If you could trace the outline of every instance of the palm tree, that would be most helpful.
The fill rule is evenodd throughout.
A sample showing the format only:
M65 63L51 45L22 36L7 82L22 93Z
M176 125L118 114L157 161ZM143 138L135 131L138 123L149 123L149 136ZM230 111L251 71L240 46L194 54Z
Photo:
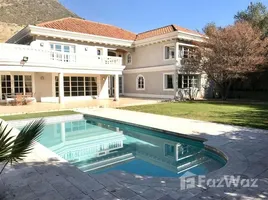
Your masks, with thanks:
M4 121L0 122L0 163L4 163L4 165L0 173L1 174L7 165L8 163L13 164L13 162L17 162L23 159L33 148L34 143L36 139L40 136L43 130L45 124L43 119L40 119L27 124L19 133L16 137L12 135L11 134L12 129L8 130L7 129L8 124L4 127L2 127Z

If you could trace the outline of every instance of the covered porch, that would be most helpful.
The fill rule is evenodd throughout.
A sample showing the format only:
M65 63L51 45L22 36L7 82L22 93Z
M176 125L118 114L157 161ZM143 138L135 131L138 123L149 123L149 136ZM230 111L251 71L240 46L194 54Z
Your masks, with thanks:
M105 99L101 100L102 99L96 99L89 101L88 100L74 101L65 102L61 104L57 103L45 103L39 102L27 105L10 106L6 106L0 105L0 116L11 115L20 114L31 113L46 112L55 111L70 110L82 108L98 108L102 107L107 108L112 108L128 106L137 105L152 104L157 103L160 101L153 99L131 98L127 98L123 97L118 100L119 101L114 101L114 99L112 98Z
M101 74L90 73L86 72L80 73L74 72L70 70L65 73L63 72L36 72L26 71L24 67L23 72L15 71L0 71L0 103L4 105L12 105L18 96L22 96L28 102L61 103L81 100L104 99L108 99L112 96L115 101L119 101L119 94L122 90L123 84L119 73Z

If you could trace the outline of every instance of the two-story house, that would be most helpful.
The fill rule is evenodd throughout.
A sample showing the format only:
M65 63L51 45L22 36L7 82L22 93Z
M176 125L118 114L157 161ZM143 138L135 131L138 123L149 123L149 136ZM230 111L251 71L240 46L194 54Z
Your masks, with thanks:
M174 84L178 84L179 90L195 86L199 91L200 98L203 94L201 85L205 79L199 74L187 74L180 70L181 60L190 56L193 41L202 41L204 36L196 32L174 25L170 25L138 34L133 33L114 26L75 18L65 18L58 20L42 23L34 26L29 25L9 39L6 43L0 44L0 100L4 101L11 94L29 94L30 98L39 102L60 102L76 100L99 99L105 99L113 96L115 100L119 100L119 95L138 97L167 98L174 98ZM174 73L179 73L178 82L174 79Z

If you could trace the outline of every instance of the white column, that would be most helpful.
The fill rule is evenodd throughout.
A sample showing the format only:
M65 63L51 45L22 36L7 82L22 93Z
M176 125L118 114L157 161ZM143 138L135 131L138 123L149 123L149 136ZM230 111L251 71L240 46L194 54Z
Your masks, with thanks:
M65 131L65 124L63 121L61 124L61 141L64 142L65 142L66 138Z
M59 86L59 103L64 103L64 77L63 79L64 75L62 71L61 73L58 74Z
M114 77L114 101L118 101L119 99L119 76L117 73Z
M179 44L177 41L175 44L175 67L173 79L174 96L174 100L175 99L177 98L178 86L178 72L180 64L179 51Z

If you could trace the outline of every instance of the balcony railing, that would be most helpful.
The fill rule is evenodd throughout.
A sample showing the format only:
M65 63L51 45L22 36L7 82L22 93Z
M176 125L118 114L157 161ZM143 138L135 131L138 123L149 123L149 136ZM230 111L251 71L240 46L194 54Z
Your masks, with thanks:
M32 63L36 64L36 63L44 65L56 65L60 64L63 68L65 66L69 68L70 66L75 67L85 67L87 68L91 66L122 66L122 58L120 57L105 56L91 55L81 53L66 53L54 51L50 51L36 48L31 48L33 47L25 45L9 44L0 44L0 62L8 63L9 62L14 63L14 62L19 64L23 57L28 57L28 63Z

